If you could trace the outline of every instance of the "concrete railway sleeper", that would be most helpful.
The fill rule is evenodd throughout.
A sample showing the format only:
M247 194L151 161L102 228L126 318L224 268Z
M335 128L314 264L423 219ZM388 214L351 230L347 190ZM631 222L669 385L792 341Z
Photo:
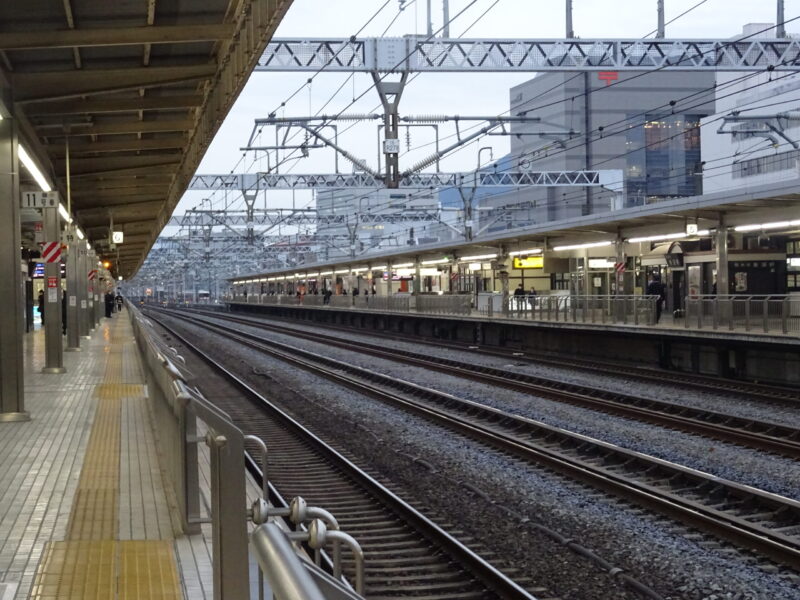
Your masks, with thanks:
M357 367L314 353L270 340L268 344L251 335L185 314L171 313L180 319L202 325L206 330L263 352L364 394L396 406L482 442L495 449L547 467L597 488L614 494L768 557L795 570L800 570L800 502L737 483L571 432Z
M190 342L163 322L149 315L251 401L222 396L213 399L243 431L269 442L268 475L271 483L285 497L301 496L309 502L333 510L340 525L362 545L366 559L365 585L367 598L392 599L423 597L430 600L440 599L489 600L494 599L535 600L534 596L475 553L454 537L328 445L265 398L207 353ZM353 581L355 563L345 553L342 563L345 574Z
M695 408L684 405L619 393L537 376L433 356L420 352L412 352L361 342L261 322L257 320L214 314L213 318L226 320L298 337L378 357L435 370L455 376L530 394L547 399L665 426L778 454L800 460L800 430L776 423L738 417L728 414Z

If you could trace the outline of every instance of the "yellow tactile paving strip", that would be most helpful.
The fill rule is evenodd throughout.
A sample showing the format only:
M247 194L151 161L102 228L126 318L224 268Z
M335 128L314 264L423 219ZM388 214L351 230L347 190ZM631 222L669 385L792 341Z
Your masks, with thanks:
M67 529L66 541L48 542L31 588L30 600L79 599L130 600L144 598L171 600L182 598L172 540L119 540L121 408L126 401L144 401L144 385L125 382L130 368L124 362L122 344L130 341L128 337L119 335L109 327L105 333L106 370L103 383L97 385L94 394L98 404Z

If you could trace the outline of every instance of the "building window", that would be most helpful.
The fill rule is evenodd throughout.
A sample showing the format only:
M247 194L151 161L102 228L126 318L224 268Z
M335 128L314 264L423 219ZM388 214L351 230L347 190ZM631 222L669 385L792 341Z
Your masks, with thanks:
M643 204L648 198L689 196L702 193L702 176L698 168L700 161L700 131L699 127L701 115L680 115L648 116L644 124L629 127L626 140L626 146L629 150L627 158L627 196L629 205Z
M800 158L800 152L793 150L745 160L738 162L733 165L733 178L736 179L787 170L796 169Z

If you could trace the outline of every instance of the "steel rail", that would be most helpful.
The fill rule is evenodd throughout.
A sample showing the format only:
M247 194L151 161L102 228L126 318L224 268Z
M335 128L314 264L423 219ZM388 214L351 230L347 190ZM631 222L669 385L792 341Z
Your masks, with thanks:
M432 544L437 546L478 582L487 588L477 598L487 598L486 593L491 592L499 598L513 600L536 600L533 596L462 543L322 440L206 352L161 320L149 314L152 319L210 366L284 428L310 446L320 455L387 508L394 518L402 520ZM465 593L463 598L473 598L471 594ZM430 598L437 597L434 591ZM435 554L429 547L429 554ZM407 570L414 565L407 565Z
M800 460L800 430L780 424L737 417L733 415L700 409L680 404L603 390L544 377L510 372L501 368L483 366L439 357L337 338L316 332L310 332L268 323L259 323L245 318L215 314L213 317L290 335L395 361L402 362L487 384L494 385L568 404L669 427L770 452Z
M256 336L180 313L171 313L176 318L203 325L205 329L253 348L364 394L396 406L527 461L543 465L567 476L649 508L769 557L796 570L800 570L800 502L585 436L377 373L311 352L270 340L268 344ZM395 388L425 399L421 402L375 386L379 381L387 388ZM772 521L773 527L763 525Z
M524 352L515 350L507 351L478 346L477 344L461 344L401 335L370 330L369 334L388 339L435 346L453 350L549 365L561 368L573 368L605 375L614 375L626 378L661 384L666 383L689 389L709 391L713 393L728 391L746 396L750 400L754 400L796 407L800 406L800 396L796 389L784 386L717 377L695 373L649 369L607 361L578 359L574 357L528 350ZM351 327L314 323L326 329L346 331L352 333L359 333ZM219 314L215 311L197 311Z

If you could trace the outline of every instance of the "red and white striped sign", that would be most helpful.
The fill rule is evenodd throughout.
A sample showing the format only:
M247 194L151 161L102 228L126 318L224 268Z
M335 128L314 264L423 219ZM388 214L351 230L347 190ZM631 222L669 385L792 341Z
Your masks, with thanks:
M61 256L61 242L44 242L42 245L42 260L46 263L54 263L59 261Z
M625 264L624 262L619 262L615 263L615 269L617 273L624 273L626 269Z
M88 278L91 282L92 281L96 278L97 272L97 270L90 270L88 274Z

